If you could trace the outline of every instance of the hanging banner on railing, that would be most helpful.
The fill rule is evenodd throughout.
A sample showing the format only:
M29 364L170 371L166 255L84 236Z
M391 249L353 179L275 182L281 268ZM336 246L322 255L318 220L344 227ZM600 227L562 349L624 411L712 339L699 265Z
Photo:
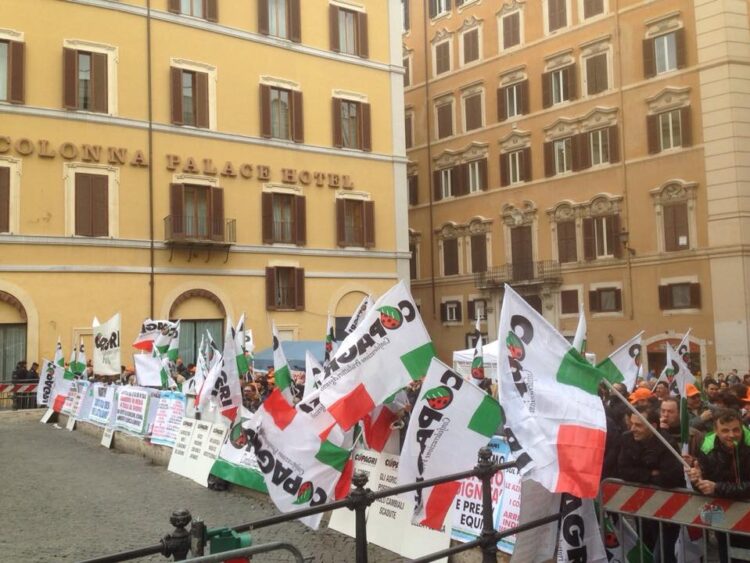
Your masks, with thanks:
M109 426L114 412L115 400L115 386L96 383L92 389L93 399L89 416L89 421L95 424L105 426Z
M121 322L119 312L104 323L100 324L95 320L92 326L93 334L94 351L93 356L93 365L94 373L98 375L119 375L121 368L121 359L120 330Z
M56 371L64 369L48 360L44 360L40 376L40 380L37 389L37 406L51 406L50 399L55 382L56 376Z
M76 402L73 405L71 411L71 415L75 417L77 421L87 421L89 416L91 407L93 400L93 396L91 392L91 383L87 381L82 380L75 382L78 390Z
M186 397L183 393L167 391L160 393L159 399L152 430L151 443L174 447L181 424L185 415Z
M149 400L150 395L148 390L135 387L127 387L120 390L117 400L116 425L118 429L120 429L137 434L143 434L146 429L147 416Z
M233 423L219 455L211 470L211 474L237 485L263 492L268 492L262 473L258 465L254 450L249 439L249 430L253 424L253 413L241 406L240 414Z
M380 456L378 452L371 450L362 448L354 449L353 455L354 465L354 473L363 472L367 475L370 484L374 482L373 475L378 465ZM351 537L355 537L355 519L354 512L349 510L335 510L331 513L331 517L328 527ZM366 515L369 513L370 507L368 506L366 510Z

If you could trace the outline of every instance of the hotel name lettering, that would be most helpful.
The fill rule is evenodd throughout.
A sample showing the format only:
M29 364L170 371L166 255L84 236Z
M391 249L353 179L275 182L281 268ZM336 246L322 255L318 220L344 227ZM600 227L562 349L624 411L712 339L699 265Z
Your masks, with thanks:
M254 179L261 182L276 181L287 184L325 186L337 189L354 189L354 183L350 175L314 170L300 170L292 168L281 168L276 176L270 166L260 164L236 163L229 161L221 163L210 158L198 158L167 153L165 157L165 166L168 171L181 173L231 178ZM0 155L14 153L23 157L36 156L43 159L54 159L59 156L64 160L90 163L107 164L114 166L131 166L135 168L149 168L148 158L142 150L131 151L126 148L88 144L77 144L65 142L55 146L50 141L41 139L36 141L26 138L13 139L7 136L0 136Z

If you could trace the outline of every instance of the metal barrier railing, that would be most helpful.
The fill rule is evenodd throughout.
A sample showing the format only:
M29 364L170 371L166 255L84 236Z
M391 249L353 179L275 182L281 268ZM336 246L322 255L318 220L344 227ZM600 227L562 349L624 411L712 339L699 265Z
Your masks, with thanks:
M661 562L688 561L691 553L707 562L710 556L722 562L733 561L750 561L750 502L746 501L705 496L688 489L667 489L630 483L614 479L606 479L601 484L599 500L600 516L600 525L605 538L605 546L611 549L613 540L620 542L616 549L633 551L630 561L645 563L652 560L651 555L658 555ZM712 543L707 540L710 533L716 536L716 554Z
M482 484L482 509L483 527L481 535L476 540L446 549L415 560L420 563L425 563L478 547L483 551L482 563L496 563L497 543L502 538L560 520L561 513L557 513L502 532L494 530L491 480L498 471L516 467L515 462L497 464L492 462L492 451L488 448L482 448L479 452L477 465L471 470L378 491L365 488L368 478L365 473L357 472L351 481L354 487L347 498L318 507L302 509L257 520L228 529L207 530L203 521L192 519L188 510L175 512L169 520L176 529L156 544L88 560L82 563L111 563L129 560L149 555L159 554L179 560L185 560L189 551L197 562L210 561L221 561L235 557L245 557L252 554L282 549L290 551L299 562L301 555L294 546L284 543L248 546L203 558L206 543L221 532L243 533L317 514L339 509L346 508L355 512L355 562L368 563L367 545L366 510L377 499L388 497L439 484L475 477L479 478ZM185 529L192 522L191 530Z

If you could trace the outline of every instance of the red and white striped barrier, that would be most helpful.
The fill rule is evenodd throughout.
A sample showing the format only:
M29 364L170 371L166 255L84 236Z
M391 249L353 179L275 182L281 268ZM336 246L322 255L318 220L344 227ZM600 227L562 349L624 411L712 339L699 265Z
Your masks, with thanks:
M29 393L36 392L37 386L38 384L34 383L29 384L0 384L0 393Z
M645 518L724 531L732 531L750 534L750 502L703 496L683 490L679 491L667 490L644 486L637 486L617 481L604 480L601 486L600 492L603 509L609 512L622 513Z

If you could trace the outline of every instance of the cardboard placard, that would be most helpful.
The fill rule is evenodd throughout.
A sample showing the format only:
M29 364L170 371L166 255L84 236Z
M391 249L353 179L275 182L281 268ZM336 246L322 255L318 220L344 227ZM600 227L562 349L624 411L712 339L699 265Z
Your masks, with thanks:
M122 389L119 393L117 400L116 423L117 428L136 434L144 434L146 427L146 421L150 394L148 390L135 387L130 387Z
M106 426L112 421L113 415L115 408L115 386L105 385L98 383L93 386L92 392L93 394L92 403L89 415L89 421L95 424Z
M170 391L161 392L159 399L152 429L151 443L158 444L174 447L182 421L185 416L185 411L186 399L184 394Z
M114 428L109 427L104 430L101 440L100 444L105 447L109 449L112 445L114 433Z
M65 428L69 431L73 431L75 427L76 420L72 415L68 415L68 418L67 423Z
M44 424L48 423L54 413L54 411L51 407L46 410L46 411L42 418L41 417L40 423Z
M211 426L202 442L200 453L196 462L192 477L194 481L204 486L208 487L208 479L212 467L218 457L227 434L228 428L224 424L216 423ZM191 446L191 458L194 450Z
M188 477L187 468L188 470L188 452L197 421L191 418L183 418L181 425L178 431L175 443L168 467L168 470L182 476Z

